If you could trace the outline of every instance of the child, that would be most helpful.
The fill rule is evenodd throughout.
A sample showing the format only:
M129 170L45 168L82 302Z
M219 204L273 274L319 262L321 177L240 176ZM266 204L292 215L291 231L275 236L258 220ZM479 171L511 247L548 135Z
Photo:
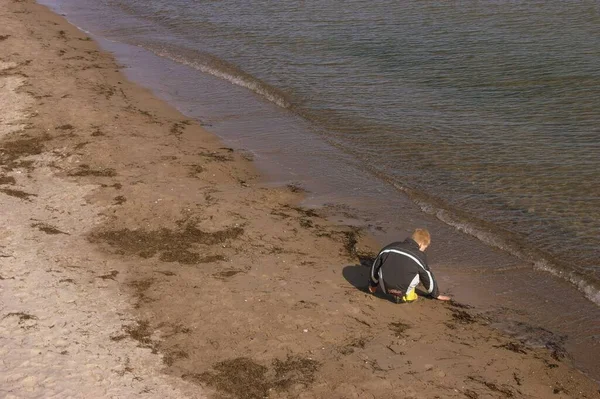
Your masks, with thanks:
M431 240L429 232L425 229L417 228L411 237L402 242L395 242L388 245L381 250L372 265L369 286L369 291L374 294L380 286L382 291L395 297L397 303L415 301L418 297L415 291L416 286L421 283L430 297L446 301L451 298L440 294L433 275L429 269L424 251L430 244Z

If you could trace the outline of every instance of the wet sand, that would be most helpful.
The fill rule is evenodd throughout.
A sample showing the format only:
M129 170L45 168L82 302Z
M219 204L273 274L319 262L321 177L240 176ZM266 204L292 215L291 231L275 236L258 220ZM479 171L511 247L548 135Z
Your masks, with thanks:
M411 305L399 305L364 292L369 267L363 266L378 246L371 238L351 227L331 222L318 210L301 209L302 190L295 186L274 188L263 185L247 154L227 148L201 126L124 78L111 55L100 51L96 44L60 17L31 1L3 1L0 6L0 133L0 205L4 211L0 226L0 391L3 397L110 397L333 398L423 398L598 397L598 385L573 368L559 341L548 340L548 348L531 348L490 328L490 320L464 304L448 304L423 298Z

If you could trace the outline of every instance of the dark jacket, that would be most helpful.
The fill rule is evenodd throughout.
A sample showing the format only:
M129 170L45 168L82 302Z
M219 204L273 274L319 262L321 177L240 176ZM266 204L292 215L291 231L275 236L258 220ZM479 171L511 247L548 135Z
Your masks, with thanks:
M402 242L395 242L388 245L380 251L371 268L370 283L372 287L379 285L386 294L390 289L400 291L405 295L411 292L420 282L428 294L434 298L438 297L439 291L433 275L428 266L425 253L419 250L419 246L413 239L409 238Z

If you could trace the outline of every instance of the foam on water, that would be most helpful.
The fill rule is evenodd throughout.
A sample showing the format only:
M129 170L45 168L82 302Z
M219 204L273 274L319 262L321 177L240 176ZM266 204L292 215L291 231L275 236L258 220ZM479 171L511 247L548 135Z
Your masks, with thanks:
M541 260L534 262L533 266L535 269L544 271L561 278L573 284L578 290L584 294L587 299L600 306L600 291L596 284L587 280L585 276L580 275L574 271L561 268L554 266L549 261Z
M282 108L287 109L292 106L284 93L242 70L234 65L207 53L194 52L191 56L189 49L187 56L175 53L166 48L158 48L151 45L145 47L160 57L164 57L191 67L219 78L227 81L233 84L247 89Z

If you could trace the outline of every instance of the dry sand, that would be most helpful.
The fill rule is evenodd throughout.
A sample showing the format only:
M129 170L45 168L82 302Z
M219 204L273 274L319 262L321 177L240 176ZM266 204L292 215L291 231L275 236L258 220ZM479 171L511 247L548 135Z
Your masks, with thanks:
M489 328L487 318L464 306L423 299L411 305L400 305L365 293L368 258L377 245L352 228L333 224L314 211L296 206L301 197L296 187L264 188L250 161L241 153L223 147L215 137L122 76L112 57L63 19L31 1L0 1L0 253L0 397L303 398L599 398L598 385L571 367L568 357L556 342L545 348L529 348Z

